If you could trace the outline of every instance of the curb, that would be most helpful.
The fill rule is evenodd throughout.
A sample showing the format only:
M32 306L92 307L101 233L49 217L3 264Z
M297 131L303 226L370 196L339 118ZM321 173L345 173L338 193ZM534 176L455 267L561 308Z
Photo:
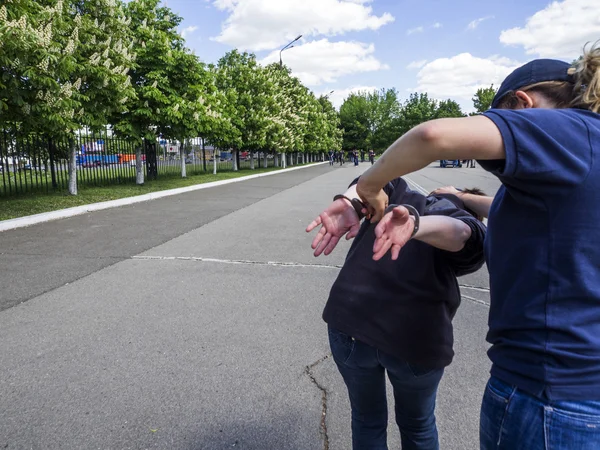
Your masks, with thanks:
M328 163L328 161L316 163L248 176L200 184L179 188L154 192L142 195L97 203L88 204L70 208L0 221L0 232L16 229L50 221L81 215L90 212L103 210L157 199L180 194L248 180L302 169L316 166Z

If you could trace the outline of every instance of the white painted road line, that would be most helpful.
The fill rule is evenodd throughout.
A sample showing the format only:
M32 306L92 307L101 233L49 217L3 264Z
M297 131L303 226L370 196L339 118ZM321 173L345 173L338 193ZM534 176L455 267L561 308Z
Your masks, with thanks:
M420 185L413 180L407 177L404 177L407 182L411 188L411 189L416 190L416 191L421 193L426 196L430 193L428 191Z

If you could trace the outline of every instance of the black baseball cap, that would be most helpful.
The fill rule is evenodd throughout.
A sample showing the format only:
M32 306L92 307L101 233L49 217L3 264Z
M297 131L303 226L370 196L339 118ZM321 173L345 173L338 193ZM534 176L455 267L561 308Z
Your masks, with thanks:
M491 107L496 109L500 101L506 94L512 91L516 91L524 87L537 83L549 81L563 81L574 82L573 78L568 72L571 66L570 64L563 61L551 59L536 59L514 70L503 82L493 100Z

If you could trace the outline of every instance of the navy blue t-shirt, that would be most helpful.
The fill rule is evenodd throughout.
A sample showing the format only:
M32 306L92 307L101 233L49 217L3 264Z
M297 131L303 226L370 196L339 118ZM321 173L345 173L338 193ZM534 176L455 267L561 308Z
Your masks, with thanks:
M506 161L479 161L483 167L497 176L503 184L491 207L486 242L486 258L490 274L491 300L488 341L493 344L489 352L493 365L491 374L536 396L553 400L600 400L600 165L594 160L600 156L600 115L589 111L573 109L529 109L525 110L491 110L483 114L496 124L502 135L506 152Z

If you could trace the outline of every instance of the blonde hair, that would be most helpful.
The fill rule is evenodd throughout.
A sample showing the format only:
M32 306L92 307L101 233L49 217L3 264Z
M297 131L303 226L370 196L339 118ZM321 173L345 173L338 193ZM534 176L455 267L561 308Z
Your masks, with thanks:
M575 62L574 66L569 70L569 74L575 78L574 97L571 103L572 107L588 109L597 113L600 112L600 46L598 45L600 41L596 41L596 43L592 45L590 49L584 48L584 52L581 58Z
M553 102L556 108L574 108L587 109L597 113L600 112L600 41L596 41L590 48L584 47L583 55L577 60L569 70L569 74L573 77L574 82L556 81L550 81L537 83L518 89L526 92L537 92ZM505 109L515 109L518 102L515 92L511 91L500 100L498 108Z

